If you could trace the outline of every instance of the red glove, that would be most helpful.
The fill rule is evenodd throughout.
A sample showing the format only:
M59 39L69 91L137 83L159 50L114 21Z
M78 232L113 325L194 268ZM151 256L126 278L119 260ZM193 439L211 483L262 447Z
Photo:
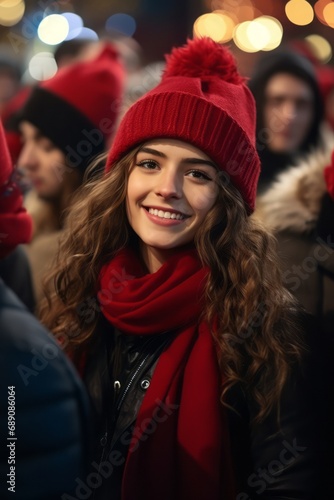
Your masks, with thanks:
M325 180L327 186L327 190L332 199L334 199L334 151L333 149L331 160L331 165L327 166L324 170L324 174Z

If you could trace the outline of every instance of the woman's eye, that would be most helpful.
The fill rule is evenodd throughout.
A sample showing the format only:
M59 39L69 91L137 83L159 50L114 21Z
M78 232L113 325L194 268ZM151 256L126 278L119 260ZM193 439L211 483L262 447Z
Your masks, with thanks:
M139 162L135 165L151 170L155 169L158 165L155 161L151 160L143 160Z
M199 170L193 170L189 172L189 175L194 178L199 179L211 181L212 179L209 175L204 172L203 172Z

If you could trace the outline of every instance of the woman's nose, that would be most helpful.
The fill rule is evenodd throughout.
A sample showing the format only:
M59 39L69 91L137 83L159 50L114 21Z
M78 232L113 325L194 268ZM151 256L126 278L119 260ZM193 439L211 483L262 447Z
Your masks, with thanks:
M17 163L19 167L27 170L31 170L35 168L36 166L36 157L34 153L34 147L26 143L23 146L17 162Z
M160 175L158 179L157 185L155 190L156 194L162 197L167 199L172 197L179 198L182 196L183 190L183 185L182 180L179 175L178 175L173 172L165 172Z

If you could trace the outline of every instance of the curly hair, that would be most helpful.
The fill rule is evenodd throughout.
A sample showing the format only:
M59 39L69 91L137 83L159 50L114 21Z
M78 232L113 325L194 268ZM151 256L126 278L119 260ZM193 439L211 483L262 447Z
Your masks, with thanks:
M279 407L280 396L293 364L302 358L303 344L293 318L294 300L283 286L276 254L274 237L261 227L260 223L248 216L243 199L235 187L225 179L221 184L217 201L211 209L196 235L194 242L201 260L210 269L205 289L206 305L204 316L211 326L217 349L219 362L223 375L222 400L224 404L226 392L237 382L243 383L259 405L258 420L264 419L275 406ZM96 299L98 276L102 266L107 262L122 248L129 244L135 244L136 237L127 220L125 205L128 175L138 150L139 146L115 164L111 170L101 178L89 181L82 187L67 219L66 235L61 244L55 269L47 278L46 297L41 312L41 320L56 336L60 336L65 349L71 352L74 359L79 360L94 338L99 311Z

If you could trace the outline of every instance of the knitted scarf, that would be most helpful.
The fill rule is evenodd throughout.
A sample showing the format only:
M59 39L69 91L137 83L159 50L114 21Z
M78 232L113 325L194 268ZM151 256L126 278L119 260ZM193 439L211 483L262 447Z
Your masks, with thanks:
M101 270L99 298L103 313L113 326L126 334L137 335L149 335L175 331L174 340L161 355L139 412L131 440L123 477L122 500L227 500L235 498L226 414L220 402L221 376L218 366L214 342L206 323L199 320L203 306L202 296L208 272L202 266L194 249L183 249L173 256L155 273L147 274L140 260L132 249L124 249Z

